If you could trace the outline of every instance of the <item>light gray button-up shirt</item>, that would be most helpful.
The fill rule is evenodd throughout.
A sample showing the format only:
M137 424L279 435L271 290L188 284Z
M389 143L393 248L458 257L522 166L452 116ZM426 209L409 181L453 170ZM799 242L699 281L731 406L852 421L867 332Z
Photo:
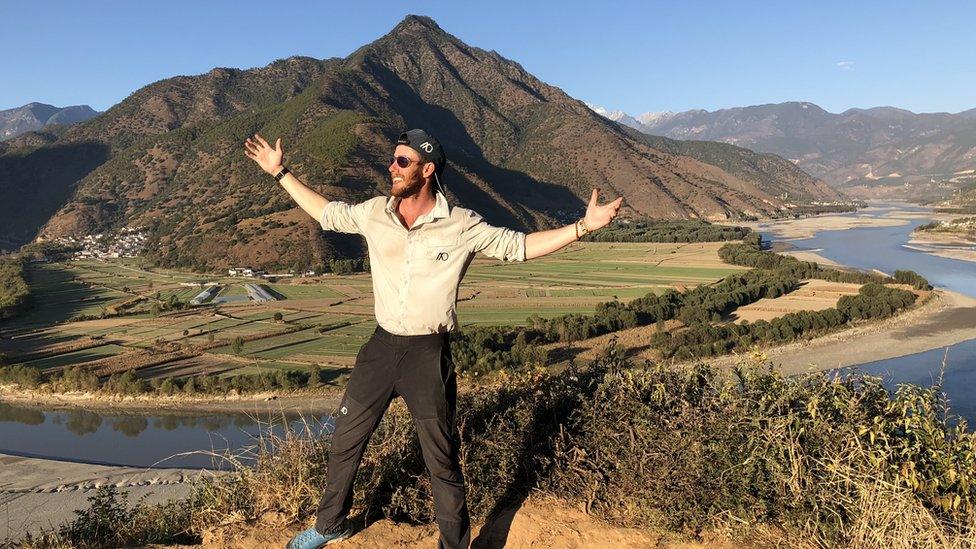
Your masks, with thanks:
M491 257L508 261L525 261L525 233L491 226L477 213L461 207L450 207L441 193L436 193L436 204L430 212L418 218L409 231L395 214L399 198L378 197L353 205L338 201L329 201L322 214L321 225L325 230L363 235L367 241L374 295L376 320L383 329L398 335L420 335L450 331L457 325L456 306L458 287L475 253L481 252Z

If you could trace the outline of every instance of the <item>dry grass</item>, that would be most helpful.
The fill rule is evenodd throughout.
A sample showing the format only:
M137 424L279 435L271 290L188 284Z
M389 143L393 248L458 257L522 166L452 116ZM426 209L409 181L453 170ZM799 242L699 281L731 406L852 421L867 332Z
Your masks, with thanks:
M845 295L856 296L862 284L855 284L812 279L803 281L797 290L773 299L765 298L737 308L734 313L733 320L737 322L765 320L769 321L787 314L802 311L820 311L835 307L839 299Z

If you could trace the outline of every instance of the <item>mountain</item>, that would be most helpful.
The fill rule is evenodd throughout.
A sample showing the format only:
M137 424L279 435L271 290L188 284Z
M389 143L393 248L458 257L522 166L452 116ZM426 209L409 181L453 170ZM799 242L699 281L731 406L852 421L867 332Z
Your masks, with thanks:
M643 133L627 126L624 130L636 140L643 142L654 148L671 154L691 157L704 163L718 167L729 173L745 180L756 182L764 190L792 203L808 203L816 201L846 201L847 197L821 180L809 175L793 163L777 155L769 153L760 153L730 144L712 141L677 140Z
M917 113L891 107L864 109L850 109L839 114L831 113L810 102L788 102L713 111L695 110L644 120L634 127L642 132L677 139L721 141L758 151L776 154L794 161L805 171L832 184L847 187L872 184L878 180L893 185L934 178L947 181L955 179L976 167L976 109L957 113Z
M86 105L64 107L62 108L35 102L17 108L0 111L0 140L10 139L26 132L39 130L49 125L68 125L84 121L97 116L98 112Z
M252 70L216 69L204 75L169 78L146 86L96 118L55 132L26 134L0 145L0 197L0 232L9 242L81 234L127 226L151 229L151 253L162 264L214 269L231 265L276 266L306 265L339 255L362 253L362 240L323 232L275 184L243 155L242 141L256 131L269 138L283 137L287 166L329 198L356 201L386 193L390 185L387 166L395 137L406 127L425 127L443 142L449 161L445 176L450 201L480 211L490 222L524 230L552 227L582 214L591 188L597 187L606 198L623 195L628 213L665 218L727 219L742 215L768 215L783 208L778 188L763 188L770 179L754 180L697 159L656 149L499 54L466 45L425 17L409 16L389 33L342 59L289 58ZM52 165L50 155L64 157Z
M949 211L957 211L970 214L976 214L976 180L962 187L950 198L942 202L931 204L939 208L943 208Z

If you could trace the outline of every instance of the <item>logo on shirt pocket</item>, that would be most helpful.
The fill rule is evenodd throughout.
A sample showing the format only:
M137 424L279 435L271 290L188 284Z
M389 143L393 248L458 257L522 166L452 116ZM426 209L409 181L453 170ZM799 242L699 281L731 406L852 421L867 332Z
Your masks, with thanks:
M452 256L458 252L458 242L457 238L439 237L429 237L424 241L425 247L424 256L428 261L439 262L449 262Z

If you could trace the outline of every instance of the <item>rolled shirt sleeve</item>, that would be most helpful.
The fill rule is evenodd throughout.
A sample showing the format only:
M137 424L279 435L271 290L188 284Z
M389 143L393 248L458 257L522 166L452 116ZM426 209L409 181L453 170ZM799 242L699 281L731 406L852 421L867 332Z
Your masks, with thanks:
M357 204L353 205L340 201L329 201L324 208L320 224L324 230L344 233L363 234L362 228L365 224L370 211L376 198Z
M506 261L526 261L525 241L526 235L521 232L510 229L493 226L484 221L480 215L473 211L469 211L469 216L465 224L464 237L472 252L480 252L490 257Z

